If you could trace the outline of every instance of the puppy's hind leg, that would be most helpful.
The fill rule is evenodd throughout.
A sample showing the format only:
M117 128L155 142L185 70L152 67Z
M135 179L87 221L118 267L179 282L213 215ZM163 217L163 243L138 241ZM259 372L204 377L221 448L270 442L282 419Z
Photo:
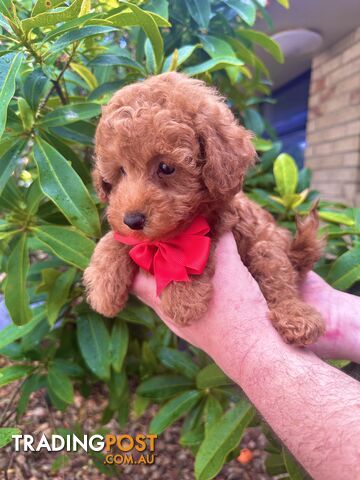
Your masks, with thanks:
M312 307L303 302L299 297L298 288L298 275L285 252L270 241L260 241L250 248L249 257L249 270L257 281L267 301L270 311L270 317L274 326L285 341L290 344L303 345L314 343L324 331L324 322L320 314Z

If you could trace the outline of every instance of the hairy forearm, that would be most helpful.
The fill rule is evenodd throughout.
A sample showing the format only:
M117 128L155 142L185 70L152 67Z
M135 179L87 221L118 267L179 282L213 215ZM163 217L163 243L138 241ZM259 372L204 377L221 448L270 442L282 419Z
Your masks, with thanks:
M249 326L249 336L253 339L244 357L243 352L243 333L239 333L239 339L235 331L230 339L222 339L221 346L214 348L210 354L219 365L234 381L240 385L251 401L276 433L298 460L315 480L343 480L360 478L360 386L356 381L330 366L306 350L285 345L265 319L258 319L256 327L257 332ZM232 354L224 356L224 349ZM241 349L241 354L237 355L237 349Z

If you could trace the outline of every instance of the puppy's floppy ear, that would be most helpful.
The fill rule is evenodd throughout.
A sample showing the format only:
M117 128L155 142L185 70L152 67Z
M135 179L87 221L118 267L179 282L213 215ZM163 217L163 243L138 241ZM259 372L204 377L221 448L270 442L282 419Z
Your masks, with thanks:
M97 195L102 202L107 202L112 187L110 183L106 182L103 178L98 168L96 166L92 172L93 183L97 194Z
M203 164L202 173L204 183L210 194L213 198L226 200L230 198L240 190L246 171L255 162L256 152L251 140L252 138L252 133L239 125L229 108L223 103L217 99L217 101L208 103L206 111L201 112L198 116L197 123L197 130L199 142L199 152L200 159Z

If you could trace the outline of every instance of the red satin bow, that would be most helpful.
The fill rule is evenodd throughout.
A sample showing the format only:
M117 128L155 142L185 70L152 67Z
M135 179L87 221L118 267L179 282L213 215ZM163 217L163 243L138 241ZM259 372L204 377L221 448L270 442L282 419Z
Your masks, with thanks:
M205 267L209 256L210 248L210 238L205 235L211 230L205 218L198 216L189 227L177 236L162 241L139 240L133 237L128 236L124 236L115 231L114 235L115 239L121 243L134 246L130 249L129 254L135 263L145 270L154 275L157 287L157 296L171 281L189 281L189 274L193 274L198 275L202 273Z

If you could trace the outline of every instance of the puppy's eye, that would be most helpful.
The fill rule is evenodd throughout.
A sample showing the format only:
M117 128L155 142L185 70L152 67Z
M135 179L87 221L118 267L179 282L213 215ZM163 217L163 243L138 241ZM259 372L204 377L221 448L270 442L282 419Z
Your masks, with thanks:
M120 171L120 175L123 176L127 175L126 174L126 172L124 168L124 167L121 166L119 170Z
M170 175L175 172L175 168L163 162L160 162L158 169L158 174L169 175Z

